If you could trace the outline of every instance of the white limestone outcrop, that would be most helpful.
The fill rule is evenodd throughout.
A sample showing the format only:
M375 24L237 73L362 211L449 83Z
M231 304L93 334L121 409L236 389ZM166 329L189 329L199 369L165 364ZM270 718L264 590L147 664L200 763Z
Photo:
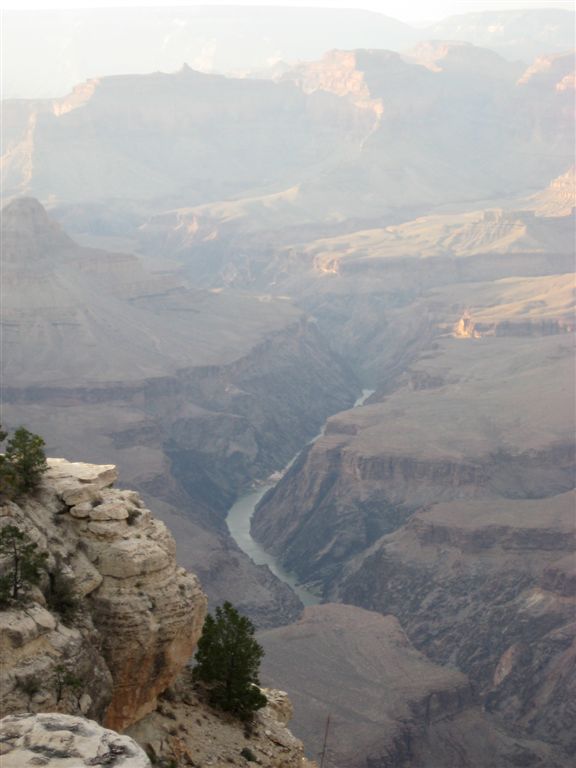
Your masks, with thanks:
M110 768L149 768L151 764L144 751L130 738L105 729L93 721L78 717L57 713L9 716L0 721L0 761L3 768L36 768L43 765L52 768L83 768L87 766L106 766Z

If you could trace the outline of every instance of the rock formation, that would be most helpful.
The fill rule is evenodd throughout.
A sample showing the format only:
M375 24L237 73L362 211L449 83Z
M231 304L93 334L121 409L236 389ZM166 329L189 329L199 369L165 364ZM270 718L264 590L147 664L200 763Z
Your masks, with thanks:
M365 48L388 47L404 49L418 39L418 33L407 24L379 13L350 8L236 6L230 5L215 9L208 6L186 7L125 8L120 15L105 8L68 10L65 15L45 9L42 15L42 37L30 35L31 23L27 14L6 13L6 55L14 75L6 88L6 98L50 98L68 92L72 86L87 77L154 71L173 72L187 62L196 70L270 79L276 68L284 63L314 58L333 48ZM41 72L30 73L26 65L37 56L44 64ZM110 46L110 30L121 45ZM67 55L63 58L60 45L66 48Z
M196 577L176 565L174 541L163 524L153 518L136 492L112 489L117 474L113 466L96 466L51 459L38 496L1 507L4 524L17 524L49 555L48 568L60 568L73 580L74 590L83 603L79 620L71 626L46 608L41 593L36 594L34 604L25 610L14 609L2 614L2 706L6 713L23 711L61 711L92 716L117 729L122 729L155 708L157 695L171 683L190 657L200 633L207 604Z
M573 757L574 455L573 173L573 59L558 52L524 64L452 38L457 33L509 49L539 48L542 29L565 41L558 14L513 12L450 21L413 51L338 50L264 81L203 74L186 66L176 73L95 78L61 99L5 104L5 190L8 195L37 194L89 244L118 242L121 253L77 245L32 198L14 199L3 215L5 378L3 416L10 427L23 423L47 438L51 452L114 465L143 498L110 488L111 471L52 464L42 498L4 508L44 547L45 509L51 509L52 565L73 574L88 608L72 628L49 611L39 592L27 613L8 611L0 645L7 663L4 699L9 710L55 708L141 729L139 738L159 760L193 760L193 743L201 743L205 761L242 761L244 746L262 759L298 764L300 747L268 719L253 749L237 727L212 749L202 734L202 722L222 730L178 673L198 628L187 608L204 600L174 563L174 544L142 505L151 505L173 529L182 561L201 576L211 601L231 600L263 627L285 626L263 635L278 663L293 671L280 681L304 701L302 727L318 738L326 712L337 709L339 764L438 768L447 758L460 768L530 764L565 768ZM225 513L241 491L284 466L330 415L321 437L306 449L256 511L253 533L302 579L331 599L355 604L311 609L298 624L302 604L266 567L255 568L228 536ZM345 672L348 701L323 680ZM364 407L348 411L362 386L374 392ZM148 268L127 250L140 247Z
M567 172L552 180L546 189L533 197L532 204L536 206L536 215L554 217L570 215L576 207L576 166L572 166Z
M520 8L513 10L488 10L451 16L425 29L426 38L433 40L465 40L475 45L490 48L512 61L522 60L527 61L552 51L562 53L574 47L574 33L572 21L568 11L557 8L541 6Z
M447 766L462 768L501 768L516 766L521 758L528 764L547 768L569 766L560 753L543 743L506 734L492 717L482 711L467 677L452 667L433 663L412 646L396 618L366 611L349 605L326 604L306 608L303 616L296 624L265 631L258 636L266 651L263 666L264 677L273 677L286 687L295 705L293 728L304 740L312 754L320 754L326 737L328 765L359 768L369 765L390 768L407 765L428 768Z
M146 494L146 500L178 529L179 556L185 564L193 564L213 601L232 600L263 625L297 617L300 603L267 569L256 569L227 535L223 517L238 493L256 478L263 478L289 461L303 440L312 436L327 415L353 402L357 386L352 372L329 350L313 322L285 300L236 293L191 290L176 277L147 272L135 256L80 247L61 231L34 199L18 199L5 208L2 222L5 247L2 314L4 324L4 422L11 426L23 423L48 439L49 452L77 456L89 462L116 462L126 483Z
M245 766L247 760L276 768L316 768L316 764L307 761L302 742L293 735L286 725L292 719L292 705L285 692L271 689L263 689L269 704L256 713L253 721L248 727L207 707L192 689L188 680L184 677L166 693L156 711L130 728L127 732L156 760L172 761L177 765L219 765Z
M573 713L569 712L576 685L573 661L573 587L574 525L573 274L444 285L422 293L406 306L387 311L387 337L393 345L396 328L402 346L409 314L429 323L424 335L396 369L364 406L329 418L322 436L303 453L280 482L261 502L253 519L253 534L303 580L324 588L325 597L398 617L412 643L434 662L455 666L470 677L483 705L503 730L550 743L558 751L560 764L569 764L573 750ZM453 328L468 311L476 333L454 335Z
M151 765L146 753L130 739L81 716L89 716L116 730L129 732L154 760L181 765L225 763L241 766L250 758L278 768L307 768L303 745L285 727L293 712L285 693L267 689L268 705L257 716L249 729L236 719L210 709L194 687L187 666L201 631L207 604L196 577L175 564L175 543L162 522L155 520L136 492L112 488L117 478L116 467L73 463L60 459L48 459L49 468L36 495L0 506L1 524L18 525L48 556L47 571L65 573L82 605L74 617L63 618L38 587L33 590L28 603L0 612L0 691L4 718L0 723L1 765L11 768L45 764L73 768L91 765L143 768Z
M453 664L467 673L484 699L485 710L498 714L508 725L521 726L529 736L561 745L569 756L575 750L570 705L576 685L574 670L574 613L576 602L572 578L576 540L574 524L575 496L573 492L543 500L453 501L414 515L402 529L383 538L363 557L351 566L340 594L342 599L398 616L415 645L436 661Z
M2 745L2 768L31 768L35 766L49 765L53 768L83 768L87 766L109 766L113 768L150 768L151 764L144 751L130 738L105 729L92 720L60 713L13 715L0 720L0 737Z
M128 214L124 234L130 233L151 214L213 203L222 209L244 198L252 213L260 216L270 231L292 226L296 235L303 224L333 229L345 220L387 220L453 201L486 199L536 188L565 170L572 153L572 121L569 88L558 92L539 82L523 83L518 67L495 54L459 42L433 44L414 58L375 49L337 52L288 72L277 82L208 75L185 67L177 73L104 77L83 85L67 97L25 104L19 100L5 103L5 195L32 194L58 204L112 207L109 200L121 198ZM293 190L273 215L266 196L283 194ZM217 236L203 255L221 254ZM475 115L484 114L481 130ZM116 130L106 130L112 119ZM66 147L65 162L59 148Z

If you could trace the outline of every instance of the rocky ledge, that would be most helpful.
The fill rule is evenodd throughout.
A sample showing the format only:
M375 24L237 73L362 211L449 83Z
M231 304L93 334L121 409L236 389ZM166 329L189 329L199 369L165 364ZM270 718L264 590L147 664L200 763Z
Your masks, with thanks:
M116 467L74 463L61 459L51 459L37 496L0 506L0 525L17 524L48 556L48 571L58 570L71 581L82 607L71 622L48 610L43 592L35 588L27 605L4 612L0 636L0 685L3 713L60 711L93 717L116 729L122 730L156 708L157 696L170 685L190 658L200 634L207 602L196 577L176 565L174 540L162 522L155 520L136 492L111 488L117 477Z
M101 727L96 722L69 715L51 713L47 714L9 716L0 721L0 755L3 768L23 768L43 766L54 768L82 768L86 766L107 766L111 768L148 768L151 764L145 753L132 739Z
M192 688L188 675L184 672L179 680L162 696L158 709L130 728L127 733L144 747L154 763L183 766L237 766L245 768L247 761L276 768L317 768L305 758L303 743L291 733L287 726L292 717L292 703L285 692L272 689L262 689L268 700L267 706L256 713L251 724L243 724L236 719L208 707Z

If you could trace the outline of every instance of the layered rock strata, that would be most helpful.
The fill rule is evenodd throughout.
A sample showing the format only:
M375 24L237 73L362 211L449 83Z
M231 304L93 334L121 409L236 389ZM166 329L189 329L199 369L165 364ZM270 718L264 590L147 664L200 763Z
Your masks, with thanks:
M102 218L99 206L118 200L142 222L148 213L178 210L181 206L243 199L256 208L261 197L293 190L292 198L279 206L276 216L262 204L259 217L273 220L269 231L305 224L327 225L344 220L389 218L391 211L419 210L459 200L487 199L535 188L564 171L572 156L573 113L564 67L552 67L552 78L521 77L518 66L475 46L439 41L410 57L379 49L330 52L319 61L297 66L278 82L207 75L185 67L178 73L105 77L85 83L65 98L33 102L9 101L5 105L5 195L29 194L95 210L91 226L96 229ZM481 109L486 117L480 132L476 116ZM135 222L127 215L126 229L133 234Z
M87 714L121 730L155 708L157 695L172 682L192 654L201 630L207 603L196 577L176 565L174 541L163 524L154 519L136 492L112 489L117 476L114 466L95 466L52 459L37 496L22 501L22 505L11 502L2 507L4 524L17 524L49 555L48 568L60 568L73 582L75 592L82 602L82 611L72 627L45 609L41 592L33 594L34 603L28 610L11 610L2 624L2 698L6 712L59 710Z
M561 753L541 742L507 735L477 703L469 679L451 666L439 666L414 649L395 616L384 616L348 605L326 605L307 607L298 623L260 633L259 638L266 650L263 666L264 678L273 677L285 686L295 705L294 731L303 738L313 754L320 754L326 745L325 765L349 768L412 766L416 768L437 768L448 765L454 768L500 768L517 766L521 758L526 764L547 768L570 765Z
M543 500L451 501L414 515L402 529L379 540L367 553L350 565L339 593L341 599L398 616L415 645L436 661L455 665L467 673L482 696L486 710L497 714L510 725L520 725L529 736L559 744L571 755L575 749L571 701L576 691L574 625L576 594L573 582L575 541L574 515L576 495L572 492Z
M285 565L306 578L331 580L340 570L342 561L367 548L381 536L396 529L416 510L435 502L453 499L547 497L572 488L574 463L572 390L569 384L572 373L572 343L570 334L532 339L497 338L481 339L482 355L474 346L476 339L438 341L434 357L423 357L393 395L329 419L324 436L314 443L255 511L253 535L281 556ZM535 397L539 399L543 410L534 411Z
M411 312L428 313L431 332L402 371L389 379L365 406L329 418L323 436L307 449L256 510L252 533L304 580L323 589L326 598L397 616L411 641L434 662L453 665L467 674L485 709L509 732L550 743L568 764L574 751L574 717L570 703L576 689L574 674L574 480L573 275L553 275L439 287L396 312L397 323Z

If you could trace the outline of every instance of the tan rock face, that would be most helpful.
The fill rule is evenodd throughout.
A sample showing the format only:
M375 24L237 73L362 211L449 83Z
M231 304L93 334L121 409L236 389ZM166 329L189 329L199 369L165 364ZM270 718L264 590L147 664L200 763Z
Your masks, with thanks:
M0 737L2 741L1 761L3 768L23 768L46 765L52 768L80 768L84 766L105 765L114 768L149 768L150 762L143 750L130 738L103 728L93 721L62 714L51 713L47 714L9 716L0 721Z
M574 566L574 491L547 499L478 501L453 501L416 514L404 527L378 541L365 556L354 560L340 592L341 600L396 614L415 645L439 663L453 663L470 676L482 698L485 709L515 727L521 726L528 735L563 746L569 756L574 750L573 716L571 708L575 686L574 600L571 576Z
M366 611L350 605L325 604L307 607L298 623L262 632L258 636L266 651L263 663L262 678L280 680L294 702L295 716L290 728L303 740L311 754L321 754L326 734L328 748L326 765L341 768L364 768L367 764L387 768L410 766L421 768L512 768L517 762L519 752L524 752L527 764L559 768L570 763L558 758L553 748L517 735L513 739L499 730L474 699L473 688L465 676L453 668L437 665L415 650L396 618Z
M209 707L193 688L187 675L183 674L161 701L157 710L140 721L129 729L128 733L158 761L164 760L167 764L209 766L247 766L246 755L252 753L257 764L279 768L316 768L316 764L307 761L302 742L285 726L292 715L292 705L286 693L271 689L263 689L270 703L256 713L249 729L237 719L224 715Z
M201 631L206 602L196 578L176 567L174 542L164 525L157 521L150 520L135 526L144 528L139 538L133 541L124 539L107 542L93 542L88 545L88 555L98 560L104 581L94 595L95 619L104 636L104 654L114 673L114 694L104 722L111 727L122 729L154 709L157 695L167 687L191 656Z
M157 695L171 683L193 653L204 619L207 602L196 577L176 565L174 541L162 522L156 521L135 492L110 488L117 476L115 467L70 463L62 459L51 459L38 498L2 508L8 520L23 527L42 550L49 551L49 568L58 560L64 572L71 577L84 609L72 626L66 626L57 616L36 603L22 610L4 612L0 637L1 682L4 712L57 710L90 714L121 730L155 708Z
M112 681L109 670L98 648L96 633L87 627L66 627L51 613L39 605L31 605L24 610L3 611L0 627L0 697L2 714L25 711L63 711L80 712L79 696L84 692L88 698L84 699L83 708L93 716L101 714L110 700Z

